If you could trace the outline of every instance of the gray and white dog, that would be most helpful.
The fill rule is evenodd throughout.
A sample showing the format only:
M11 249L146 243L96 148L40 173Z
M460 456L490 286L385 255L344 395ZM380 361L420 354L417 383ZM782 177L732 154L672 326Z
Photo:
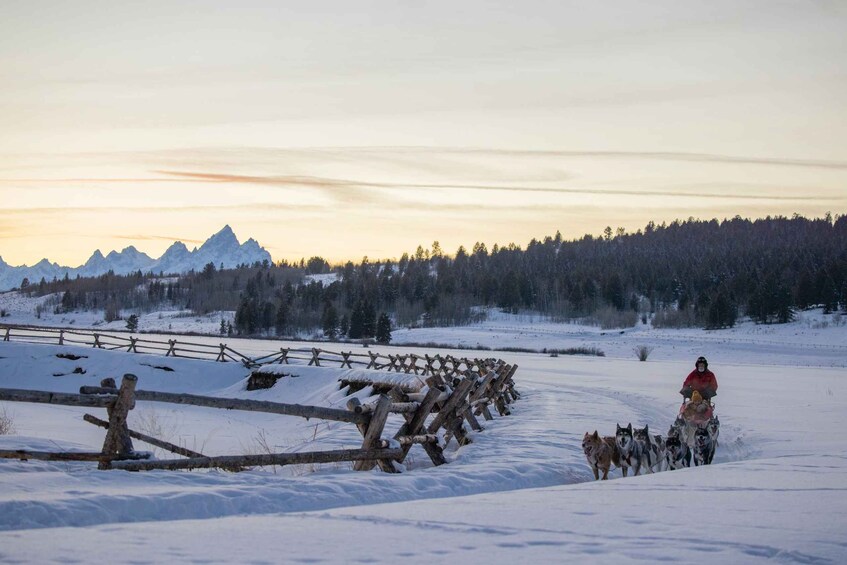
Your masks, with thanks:
M665 442L661 435L651 435L649 431L649 426L646 424L644 428L634 428L634 439L640 445L642 452L642 468L649 472L665 471Z
M712 453L710 459L710 463L718 444L718 439L720 431L720 423L718 418L715 414L707 423L706 428L711 438L712 442Z
M626 428L622 428L618 423L615 438L615 440L620 460L622 474L625 478L628 473L628 469L632 468L635 476L639 475L641 470L643 453L640 445L635 440L633 436L632 426L630 422Z
M712 464L711 463L715 451L711 436L707 428L698 428L695 433L695 438L693 452L693 458L695 466Z

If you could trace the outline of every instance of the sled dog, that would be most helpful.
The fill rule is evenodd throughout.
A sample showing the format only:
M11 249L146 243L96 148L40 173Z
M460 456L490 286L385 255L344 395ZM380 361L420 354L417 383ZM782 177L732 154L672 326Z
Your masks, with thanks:
M643 428L634 428L634 439L640 446L642 452L641 467L648 472L664 471L664 465L665 461L664 450L665 443L663 438L659 435L651 435L649 431L649 426L647 425Z
M602 480L607 480L609 471L612 464L619 467L620 465L617 448L613 437L606 436L601 438L596 430L593 434L586 432L582 443L583 450L587 460L594 474L596 480L600 479L600 471L602 471Z
M669 435L665 442L665 448L666 466L668 470L675 470L690 466L691 454L687 444L681 439L679 435Z
M706 428L711 438L712 442L712 457L718 445L718 440L720 429L720 424L719 420L717 416L713 416L707 424ZM711 463L711 457L710 460Z
M714 446L708 429L704 428L698 428L695 433L693 456L695 466L711 464L711 461L714 454Z
M618 423L615 438L621 464L622 476L627 477L629 467L633 468L635 477L640 474L642 461L642 453L641 446L635 440L633 436L632 426L630 422L626 428L622 428Z

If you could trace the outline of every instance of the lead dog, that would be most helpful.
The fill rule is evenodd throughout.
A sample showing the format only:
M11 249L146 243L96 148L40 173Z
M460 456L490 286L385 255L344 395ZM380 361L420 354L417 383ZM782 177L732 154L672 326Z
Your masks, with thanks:
M630 422L626 428L622 428L618 423L617 426L615 440L621 464L622 475L626 477L628 473L628 468L633 467L635 477L640 474L643 453L640 446L633 438L632 426Z
M608 436L601 438L596 430L593 434L586 432L582 443L583 450L587 460L594 474L596 481L600 478L599 471L603 470L602 480L607 480L609 471L612 464L619 467L620 463L617 449L615 443L615 438Z
M660 435L651 435L649 431L649 426L645 424L645 428L634 428L634 439L640 445L642 452L642 467L650 472L662 471L665 470L665 439Z
M709 458L709 463L711 463L715 451L718 445L718 439L720 431L720 424L719 420L717 416L713 416L709 421L706 426L706 428L711 438L712 442L712 450L711 454Z

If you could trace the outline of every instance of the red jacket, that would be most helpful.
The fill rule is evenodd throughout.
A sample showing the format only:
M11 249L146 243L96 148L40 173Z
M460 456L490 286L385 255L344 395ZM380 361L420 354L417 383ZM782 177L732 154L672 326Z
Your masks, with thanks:
M715 375L708 369L701 373L696 369L687 376L682 387L690 387L694 390L701 392L706 389L710 389L714 392L716 392L718 388L718 384Z

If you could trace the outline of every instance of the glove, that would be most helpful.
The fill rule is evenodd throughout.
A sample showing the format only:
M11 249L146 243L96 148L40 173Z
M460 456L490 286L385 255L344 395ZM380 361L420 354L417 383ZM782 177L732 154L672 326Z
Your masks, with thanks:
M693 391L692 387L688 386L684 386L679 392L680 394L684 396L684 398L688 399L690 398Z

